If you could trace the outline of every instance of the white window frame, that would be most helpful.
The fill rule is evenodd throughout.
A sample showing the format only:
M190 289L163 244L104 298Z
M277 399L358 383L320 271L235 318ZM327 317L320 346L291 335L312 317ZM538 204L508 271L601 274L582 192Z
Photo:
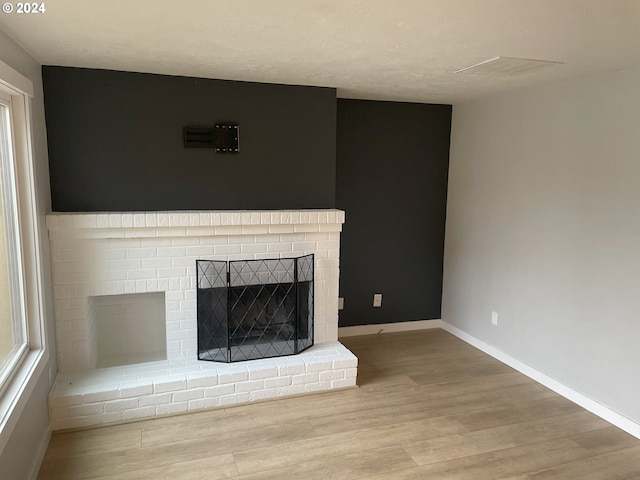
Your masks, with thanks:
M11 314L14 331L19 330L21 344L16 351L12 352L7 362L0 371L0 396L4 392L27 352L29 348L29 336L24 304L24 274L22 266L22 260L23 256L20 238L19 217L17 201L17 188L15 174L15 157L12 146L14 142L13 133L12 97L0 87L0 107L7 108L9 119L8 131L3 133L9 133L7 157L2 167L2 192L3 196L2 203L4 208L7 249L7 255L8 269L11 298Z
M14 168L18 223L22 266L22 297L27 333L26 342L28 346L11 372L11 376L0 391L0 451L3 450L30 397L49 362L49 349L44 347L47 343L46 336L42 278L42 255L40 229L44 214L38 215L33 158L31 103L34 91L32 81L0 60L0 91L11 98L11 122L13 138Z

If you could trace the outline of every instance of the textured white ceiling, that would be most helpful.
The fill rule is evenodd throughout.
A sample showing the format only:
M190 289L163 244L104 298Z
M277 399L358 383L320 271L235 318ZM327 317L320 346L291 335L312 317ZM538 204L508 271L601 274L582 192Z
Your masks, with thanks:
M451 103L506 89L640 66L640 0L216 0L45 0L46 14L0 14L0 27L43 64L100 68L238 80L337 87L339 97ZM455 70L498 56L517 57L565 62L560 66L513 77L504 77L454 74Z

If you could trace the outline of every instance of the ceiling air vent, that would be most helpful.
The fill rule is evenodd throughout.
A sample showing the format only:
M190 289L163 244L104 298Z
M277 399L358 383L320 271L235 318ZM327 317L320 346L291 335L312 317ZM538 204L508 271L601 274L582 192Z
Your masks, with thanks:
M563 64L563 62L530 59L509 57L503 57L499 56L479 63L456 70L455 73L459 73L483 75L498 76L507 77L526 74L540 69Z

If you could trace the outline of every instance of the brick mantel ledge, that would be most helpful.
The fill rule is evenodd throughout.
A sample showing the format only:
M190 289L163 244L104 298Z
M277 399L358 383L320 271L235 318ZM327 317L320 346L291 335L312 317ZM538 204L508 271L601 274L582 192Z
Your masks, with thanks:
M75 213L52 213L47 216L47 227L52 237L63 236L72 232L75 237L86 238L125 238L151 236L201 236L206 235L269 234L341 231L341 226L345 221L345 211L331 209L317 210L238 211L191 211L143 212Z

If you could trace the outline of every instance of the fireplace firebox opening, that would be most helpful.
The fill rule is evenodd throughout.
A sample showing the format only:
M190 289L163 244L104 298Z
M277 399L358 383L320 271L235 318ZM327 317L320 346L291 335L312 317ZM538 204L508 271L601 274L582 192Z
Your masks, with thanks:
M89 313L90 337L95 345L95 367L99 368L140 363L167 359L166 345L165 296L164 292L94 296L89 298Z

